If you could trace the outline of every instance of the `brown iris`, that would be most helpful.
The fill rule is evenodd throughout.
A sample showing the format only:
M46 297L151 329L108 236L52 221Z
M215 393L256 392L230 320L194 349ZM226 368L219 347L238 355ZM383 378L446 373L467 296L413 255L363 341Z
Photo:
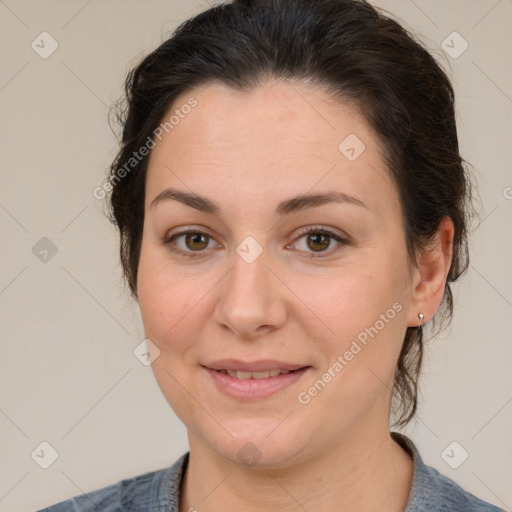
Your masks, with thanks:
M188 248L192 250L200 250L206 248L208 244L208 236L200 233L187 233L186 236L185 242Z
M320 250L320 251L325 249L329 246L330 240L330 236L326 234L318 233L314 233L307 236L307 241L308 247L315 251Z

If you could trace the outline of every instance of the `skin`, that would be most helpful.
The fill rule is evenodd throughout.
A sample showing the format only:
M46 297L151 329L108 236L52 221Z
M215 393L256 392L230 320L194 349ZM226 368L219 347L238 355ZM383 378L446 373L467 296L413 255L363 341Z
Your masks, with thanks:
M151 367L166 399L189 430L190 459L182 487L180 512L194 508L200 511L321 510L402 510L406 505L412 480L412 462L404 450L390 437L388 419L395 368L407 326L418 326L418 313L422 311L426 323L440 306L452 255L453 223L444 218L431 248L422 254L416 267L408 260L398 193L383 160L381 143L369 124L352 107L330 97L322 90L275 80L244 93L216 83L187 91L174 102L172 111L193 96L199 104L152 149L147 176L144 226L137 289L146 336L161 350ZM222 357L244 360L275 359L312 367L303 378L270 398L250 402L234 399L218 391L202 364ZM307 405L300 404L296 396L317 381L367 326L372 326L396 302L402 308ZM360 199L367 208L348 203L331 203L279 216L275 210L279 202L301 194L340 191ZM220 206L219 215L202 212L175 200L163 200L151 209L151 201L167 187L203 195ZM337 148L348 134L356 134L367 149L352 163ZM342 245L332 238L327 248L300 232L301 228L330 229L348 241ZM254 238L264 251L253 263L247 263L235 250L248 235ZM201 246L181 236L173 241L179 255L162 242L183 229L208 233ZM247 468L236 454L250 441L262 456L256 465Z

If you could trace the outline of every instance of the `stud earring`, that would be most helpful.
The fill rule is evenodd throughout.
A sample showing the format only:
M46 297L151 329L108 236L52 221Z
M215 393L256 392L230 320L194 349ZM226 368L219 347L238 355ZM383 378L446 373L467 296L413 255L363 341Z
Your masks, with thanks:
M420 321L419 325L418 326L418 330L421 330L422 325L424 317L424 316L421 312L420 314L419 312L418 317Z

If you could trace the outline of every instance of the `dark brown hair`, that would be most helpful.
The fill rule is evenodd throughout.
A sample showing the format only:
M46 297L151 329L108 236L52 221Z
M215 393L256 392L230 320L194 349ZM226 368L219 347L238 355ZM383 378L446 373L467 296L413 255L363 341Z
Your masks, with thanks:
M169 39L149 55L128 74L125 85L126 99L119 118L123 128L120 149L109 170L110 196L110 217L120 230L120 255L124 274L133 296L137 296L136 285L144 216L145 182L148 158L129 160L150 140L176 97L193 87L216 81L238 90L249 91L270 78L293 81L321 87L336 97L357 107L380 137L390 174L398 189L403 213L404 227L410 261L415 264L419 253L428 248L444 216L449 216L454 224L453 257L442 302L435 320L451 320L453 301L450 285L467 269L468 257L466 228L470 209L470 181L459 153L454 108L454 93L449 79L431 55L399 24L364 1L352 0L236 0L209 9L181 24ZM413 417L417 406L418 380L423 350L423 331L413 327L407 329L395 374L393 410L396 425L404 425ZM127 170L128 160L134 164Z

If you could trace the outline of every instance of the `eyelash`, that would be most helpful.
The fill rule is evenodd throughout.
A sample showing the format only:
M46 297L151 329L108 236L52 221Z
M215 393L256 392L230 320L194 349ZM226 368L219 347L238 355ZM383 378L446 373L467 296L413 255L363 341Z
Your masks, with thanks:
M176 247L173 243L176 239L183 235L192 234L205 235L210 239L214 240L213 236L205 231L188 229L165 238L162 243L170 249L171 251L189 258L202 257L207 250L195 251L185 251ZM295 243L303 237L311 233L326 235L340 244L345 246L348 242L346 239L335 233L330 229L319 226L314 226L301 230L293 243ZM324 257L330 256L334 251L335 253L337 249L311 253L311 258Z

